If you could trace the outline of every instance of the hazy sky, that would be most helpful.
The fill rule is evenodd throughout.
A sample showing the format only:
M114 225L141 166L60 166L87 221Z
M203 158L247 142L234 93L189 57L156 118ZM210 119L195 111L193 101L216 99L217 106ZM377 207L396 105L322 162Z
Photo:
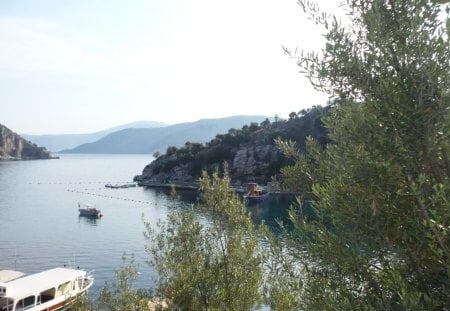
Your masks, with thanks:
M16 132L31 134L87 133L138 120L151 120L165 122L169 124L241 114L259 114L286 117L291 112L326 102L327 97L314 91L293 61L283 53L282 46L309 50L321 48L319 29L303 15L295 0L73 0L0 0L0 122Z

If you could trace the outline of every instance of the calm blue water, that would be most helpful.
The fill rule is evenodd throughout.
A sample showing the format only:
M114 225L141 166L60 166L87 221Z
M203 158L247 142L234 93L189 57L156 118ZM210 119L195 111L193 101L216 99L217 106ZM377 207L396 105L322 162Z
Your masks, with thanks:
M107 183L129 182L152 160L152 156L136 155L61 155L60 160L38 160L34 161L0 162L0 269L14 269L29 273L66 264L88 270L95 270L95 282L90 295L95 298L106 282L110 283L115 280L114 271L121 267L124 252L134 255L140 274L136 286L151 289L157 276L153 269L146 264L148 256L145 250L144 228L142 216L153 225L160 219L165 219L169 207L175 206L166 191L139 187L123 189L112 189L103 187ZM264 220L272 224L276 218L285 218L287 202L273 202L249 208L256 223ZM78 217L77 202L94 204L103 211L104 217L96 220ZM177 208L195 201L195 192L181 192L181 201L175 204Z

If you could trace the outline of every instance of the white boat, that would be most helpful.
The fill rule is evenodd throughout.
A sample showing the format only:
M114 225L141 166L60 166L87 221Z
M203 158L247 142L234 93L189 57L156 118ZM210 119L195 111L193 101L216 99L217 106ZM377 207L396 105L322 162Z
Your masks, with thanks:
M55 268L34 274L26 275L19 272L7 270L0 271L0 311L25 311L61 310L66 308L79 297L87 293L88 289L92 286L94 279L91 274L79 269L63 268Z
M78 203L79 216L91 217L95 217L98 218L104 216L101 214L101 210L94 207L86 204Z
M137 185L136 183L132 183L118 184L109 184L109 183L104 186L107 188L117 189L122 188L127 188L136 187Z

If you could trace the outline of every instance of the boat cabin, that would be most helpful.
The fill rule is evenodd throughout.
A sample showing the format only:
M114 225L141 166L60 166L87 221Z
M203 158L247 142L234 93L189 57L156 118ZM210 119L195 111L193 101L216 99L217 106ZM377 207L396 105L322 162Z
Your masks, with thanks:
M256 183L248 183L247 186L247 195L250 196L259 196L265 193L264 189L263 189Z
M269 194L266 190L266 189L260 186L256 183L248 183L247 186L247 190L245 196L244 194L244 199L245 199L247 203L253 203L260 202L268 198Z

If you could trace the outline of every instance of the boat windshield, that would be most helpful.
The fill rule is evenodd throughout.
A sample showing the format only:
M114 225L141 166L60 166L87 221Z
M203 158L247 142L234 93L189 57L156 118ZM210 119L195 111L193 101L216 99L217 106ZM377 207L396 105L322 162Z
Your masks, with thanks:
M12 299L4 297L3 297L1 298L0 299L0 310L3 311L12 311L14 306L14 301Z
M28 310L29 309L35 306L35 296L31 295L18 301L16 305L16 311Z

